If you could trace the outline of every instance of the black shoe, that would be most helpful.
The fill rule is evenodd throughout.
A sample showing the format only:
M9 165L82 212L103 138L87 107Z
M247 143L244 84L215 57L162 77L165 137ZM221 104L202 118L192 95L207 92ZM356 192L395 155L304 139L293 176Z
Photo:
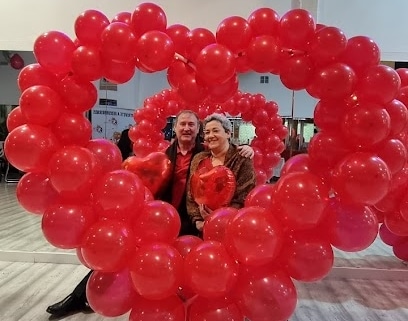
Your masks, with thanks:
M46 309L46 312L59 317L84 311L85 312L92 312L92 310L89 306L88 302L86 302L86 300L79 298L72 294L70 294L65 298L61 301L50 306Z

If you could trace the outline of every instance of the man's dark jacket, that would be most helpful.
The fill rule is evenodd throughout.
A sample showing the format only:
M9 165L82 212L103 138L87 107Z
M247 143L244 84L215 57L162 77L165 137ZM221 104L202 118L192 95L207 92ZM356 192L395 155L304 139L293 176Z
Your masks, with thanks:
M172 189L174 182L174 174L176 162L178 142L177 139L166 149L166 154L170 160L172 165L172 171L171 178L161 194L155 197L166 202L171 203L172 193ZM180 216L181 222L181 226L180 235L198 235L198 231L192 222L187 212L186 203L186 194L187 196L186 186L179 206L177 209ZM192 156L190 160L190 164L187 172L186 181L189 176L191 161L194 156L198 153L204 150L204 148L198 136L197 138L195 146L192 151Z

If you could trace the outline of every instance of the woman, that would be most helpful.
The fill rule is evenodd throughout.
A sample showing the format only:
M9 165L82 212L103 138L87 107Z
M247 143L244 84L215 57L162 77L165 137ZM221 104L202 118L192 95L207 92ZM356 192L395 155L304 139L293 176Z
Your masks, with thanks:
M117 143L117 145L121 152L122 158L123 161L129 157L132 153L132 146L133 144L129 137L129 129L124 129L126 130L123 130Z
M192 195L190 186L191 178L196 171L200 171L205 167L225 166L231 170L235 177L236 183L236 187L231 201L228 206L236 208L240 208L244 206L244 202L247 195L255 186L255 174L253 161L240 155L236 146L230 143L232 128L230 121L224 115L218 114L213 114L204 119L203 123L204 129L204 140L208 147L208 150L201 152L194 157L191 163L189 181L187 191L188 191L187 200L187 211L193 223L199 231L202 231L205 217L209 215L211 210L204 206L198 204L194 199L194 195Z

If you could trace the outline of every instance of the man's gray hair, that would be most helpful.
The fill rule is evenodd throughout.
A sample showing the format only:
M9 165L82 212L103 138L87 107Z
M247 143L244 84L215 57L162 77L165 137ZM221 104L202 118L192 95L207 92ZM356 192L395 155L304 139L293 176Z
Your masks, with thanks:
M232 125L230 121L225 115L216 113L213 113L205 118L203 122L203 126L205 127L207 123L213 121L217 121L220 123L227 133L231 133L232 131Z

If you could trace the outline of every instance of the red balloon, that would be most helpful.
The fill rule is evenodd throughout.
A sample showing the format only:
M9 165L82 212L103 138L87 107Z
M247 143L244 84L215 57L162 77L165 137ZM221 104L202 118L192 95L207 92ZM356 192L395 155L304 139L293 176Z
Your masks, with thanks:
M38 214L42 215L48 206L52 204L56 201L58 195L54 188L53 188L47 175L43 173L34 173L30 172L25 174L19 181L16 189L16 193L17 199L20 205L27 211L31 213Z
M335 166L332 179L334 191L340 198L354 202L370 205L374 205L379 201L387 194L391 180L391 174L385 162L374 154L363 152L356 152L344 157L342 161Z
M191 30L188 34L188 40L186 50L186 58L191 61L195 62L196 59L201 50L207 46L216 43L216 39L213 33L209 30L205 28L196 28Z
M276 11L270 8L261 8L252 12L248 18L248 22L254 35L257 36L266 35L275 36L279 36L280 18Z
M197 297L192 303L189 307L189 321L205 321L209 320L214 321L242 321L244 317L235 303L225 298L220 298L209 300L201 297Z
M394 246L397 245L407 239L408 239L408 238L404 236L400 236L393 233L387 228L386 224L382 223L379 229L379 235L382 241L386 244L390 246Z
M195 61L196 71L198 76L208 84L213 85L221 84L227 81L234 75L235 71L235 59L231 51L224 46L219 44L210 44L201 50L197 56Z
M121 168L122 160L121 152L116 144L111 141L104 139L94 139L90 140L86 146L86 148L90 150L95 156L99 165L100 165L102 173L117 170Z
M339 121L339 119L343 119L346 112L350 110L352 106L351 103L344 100L320 100L316 105L314 112L314 123L321 131L325 131L334 133L340 131L342 122Z
M58 148L59 147L57 139L50 129L38 125L26 124L18 127L11 131L6 138L4 145L4 150L8 161L15 167L24 172L46 172L48 168L48 163L51 157Z
M396 211L386 213L384 220L384 222L388 229L394 234L399 236L408 237L408 222L403 215L401 211L396 210Z
M18 86L21 92L28 88L32 86L38 85L42 85L53 88L56 85L57 79L54 74L53 74L38 63L34 63L26 66L20 71L18 78Z
M153 143L150 138L151 137L140 137L134 141L132 148L135 155L135 157L144 158L155 151L155 146L154 148Z
M208 87L204 85L197 82L196 80L195 73L190 74L186 74L180 82L177 88L173 88L177 90L177 94L188 104L192 105L201 103L205 100L209 93Z
M272 70L279 69L280 61L281 49L277 39L271 36L267 35L263 35L255 38L251 41L247 49L248 64L250 68L257 72L262 73L268 72Z
M118 62L127 62L131 60L135 57L137 43L137 39L133 33L131 26L125 23L119 22L113 22L108 25L103 31L101 35L101 53L105 60L106 59L114 60Z
M273 196L275 192L276 188L276 185L272 184L263 184L257 186L253 189L250 191L245 200L245 207L256 206L269 210L271 210L271 209L273 205Z
M390 135L395 135L401 133L406 127L408 123L408 111L406 106L400 101L396 99L394 99L389 103L384 106L386 110L390 117Z
M119 12L112 18L111 22L120 22L125 23L129 25L131 25L131 12Z
M203 236L204 240L208 240L217 241L224 243L225 238L225 234L226 228L230 221L234 218L238 211L237 209L229 207L225 207L214 210L211 215L206 218L203 230Z
M39 64L52 73L61 74L68 73L71 68L71 58L76 47L72 40L64 33L57 31L51 31L43 34L36 39L34 43L34 55Z
M65 202L61 203L50 204L45 211L42 220L42 230L45 237L49 243L56 247L64 249L71 249L76 248L82 245L82 240L87 230L97 221L97 216L89 205L83 205L75 203L68 203Z
M368 101L374 102L380 104L386 104L390 102L395 99L401 86L401 81L399 76L397 72L392 68L388 66L384 65L376 65L368 68L365 72L363 76L359 78L358 85L356 89L358 98L359 100Z
M303 50L307 49L314 35L315 29L315 23L311 14L307 10L301 9L292 9L283 15L280 20L280 27L279 32L280 38L282 42L282 46L292 49Z
M252 269L240 274L238 286L236 290L237 304L245 316L250 320L265 321L278 321L287 320L295 311L297 300L297 294L295 286L289 276L280 271L275 271L271 266L268 265Z
M404 144L400 140L394 139L389 139L378 145L373 148L373 151L377 153L377 154L387 165L392 175L398 172L403 168L407 161L407 150Z
M102 176L97 182L93 184L93 200L95 209L99 216L107 218L128 219L137 216L144 205L144 197L145 195L143 182L135 174L125 170L117 170L115 171L109 172Z
M245 73L250 71L250 69L247 55L240 53L235 58L236 71L239 73Z
M348 65L341 63L333 63L317 70L314 74L311 84L306 89L311 96L321 99L344 99L349 97L354 92L356 84L356 74Z
M334 262L334 254L330 242L321 237L319 232L314 231L313 233L309 232L300 232L291 234L287 239L283 247L282 255L284 258L287 268L287 272L293 279L304 282L314 282L322 279L330 273Z
M400 260L407 261L408 259L408 236L404 241L393 246L393 252L397 258L402 259Z
M228 80L222 84L210 87L209 95L208 97L211 102L218 103L223 103L229 99L231 99L236 92L237 92L239 84L239 80L236 74L233 76Z
M13 54L10 58L10 66L14 69L19 70L23 68L25 63L24 62L23 58L18 54Z
M53 131L55 135L59 140L61 144L66 145L76 145L83 146L87 145L92 135L92 125L88 119L82 114L76 113L62 113L60 117L56 121L53 126Z
M144 33L138 40L136 46L136 56L141 66L151 71L160 71L165 69L169 67L174 58L175 51L175 47L172 40L166 33L155 30Z
M403 87L408 85L408 68L399 68L395 70L399 76L401 80L401 86Z
M147 32L153 30L165 32L167 23L167 18L165 13L162 8L157 5L153 3L140 3L133 12L131 16L131 24L136 38L140 37Z
M101 315L108 317L116 317L127 313L132 307L135 301L139 299L133 287L132 281L128 269L117 272L106 272L94 271L87 282L86 291L86 297L92 310Z
M171 163L169 159L165 153L161 152L155 152L150 154L143 158L132 156L128 158L123 162L122 167L127 170L137 175L142 181L145 186L155 195L163 191L162 190L167 184L170 178L171 173L172 169Z
M118 62L111 60L107 59L103 59L102 62L103 69L102 70L103 77L109 81L116 84L120 84L125 83L132 79L135 73L135 65L133 61L129 61L124 63L122 62Z
M171 204L158 200L153 200L155 201L146 202L142 210L133 223L132 227L135 232L136 242L138 245L151 243L155 241L158 242L168 243L172 244L176 239L180 231L181 224L180 217L176 209Z
M199 295L205 298L212 298L226 295L232 288L235 284L238 274L238 264L230 257L225 248L220 242L214 241L204 241L191 250L187 255L184 262L185 282L191 289Z
M248 21L241 17L237 16L233 16L226 18L218 25L216 33L216 37L217 43L225 46L234 53L238 53L244 51L250 43L252 36L252 30Z
M294 172L280 178L277 184L274 200L277 206L283 211L279 213L278 219L286 225L293 229L307 229L315 227L322 221L324 208L326 207L329 195L329 189L318 176L308 172Z
M291 173L298 172L306 172L310 171L310 161L311 163L310 156L307 154L298 154L288 159L283 166L280 173L281 177Z
M89 269L92 269L85 261L82 254L81 249L82 248L77 248L76 251L76 255L81 264Z
M199 244L203 242L204 241L200 238L196 236L192 235L184 235L179 237L174 241L173 245L179 252L182 256L184 260L188 253L190 253L193 248Z
M375 103L366 102L362 102L354 108L349 109L344 116L341 128L344 136L350 145L362 147L370 147L381 142L386 138L387 138L390 132L390 117L386 110L382 106Z
M65 107L62 100L56 91L48 87L40 85L36 85L28 88L22 94L19 101L22 114L29 123L46 126L55 121L61 114Z
M178 296L174 295L167 298L160 300L149 300L142 297L138 298L135 301L131 312L129 317L129 321L150 321L154 320L169 321L185 321L186 316L185 313L185 308L182 300Z
M79 78L86 81L94 81L100 79L102 76L102 59L100 54L100 50L96 47L86 46L79 46L73 53L71 64L73 73Z
M101 43L101 37L103 30L110 24L109 20L102 12L95 10L86 10L77 17L74 24L75 32L77 38L82 45L99 47Z
M96 104L98 96L97 90L94 84L89 81L84 80L75 76L67 76L61 80L59 87L59 92L66 106L66 110L70 112L84 112L90 110Z
M234 258L242 264L254 266L258 265L262 265L272 261L277 257L282 246L282 234L281 227L271 213L260 207L253 206L240 209L233 219L228 224L225 234L225 242L229 251Z
M48 163L48 173L53 187L58 191L61 196L71 199L85 199L89 198L92 189L99 174L100 167L99 169L95 156L87 149L79 146L71 145L61 149L54 153Z
M191 178L191 193L196 203L205 205L213 210L228 205L231 201L235 192L236 186L236 182L235 177L231 170L224 166L217 166L209 171L205 169L195 172Z
M311 41L310 46L309 55L312 59L315 64L320 65L325 65L335 61L344 51L347 45L347 38L343 32L339 29L335 27L324 27L317 29L314 36Z
M341 250L349 252L355 252L363 250L369 247L374 241L378 233L378 221L376 216L372 210L367 206L355 203L346 203L333 197L329 202L325 210L326 221L320 226L320 230L328 236L330 241L333 246Z
M138 294L147 299L152 300L161 300L167 298L176 293L178 287L181 282L183 274L183 259L177 250L173 247L167 244L155 242L155 243L146 244L137 250L129 266L131 273L133 284Z
M175 52L183 56L183 57L186 56L186 49L188 41L188 34L190 31L190 29L183 25L179 24L175 24L168 27L167 28L165 32L171 39L172 40L175 47Z
M122 270L127 266L132 255L136 249L132 231L128 225L121 221L113 220L99 220L88 229L84 235L81 247L81 252L85 261L93 270L107 272L116 272Z
M359 74L363 74L369 67L374 66L379 64L380 60L380 50L378 46L371 38L364 36L356 36L348 39L346 48L342 55L341 54L340 60L352 68L355 72Z
M20 107L18 106L14 108L13 108L7 117L6 124L8 132L10 132L16 128L22 125L27 124L27 120L26 119L23 115Z
M319 167L318 168L317 172L321 172L318 170L326 169L330 169L334 167L340 160L350 152L350 148L346 144L345 140L337 133L335 133L324 131L320 131L311 138L308 148L308 151L310 159L310 163L312 171L315 171L315 167Z
M283 85L290 89L294 90L298 90L305 89L309 84L312 80L313 72L313 64L309 57L303 56L305 57L300 56L300 57L295 56L290 58L283 60L280 68L280 79Z

